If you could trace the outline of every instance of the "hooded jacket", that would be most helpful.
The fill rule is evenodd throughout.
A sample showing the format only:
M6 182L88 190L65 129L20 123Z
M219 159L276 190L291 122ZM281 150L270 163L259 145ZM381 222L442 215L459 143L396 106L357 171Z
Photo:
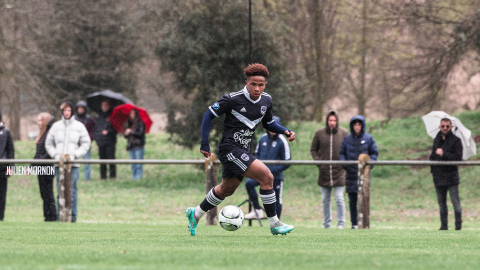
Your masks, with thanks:
M287 140L284 136L280 134L276 134L271 137L265 132L260 139L255 151L255 156L260 160L291 160L291 153L289 145ZM274 180L279 180L283 181L284 179L283 171L289 168L290 165L266 165L270 170L274 177ZM275 122L280 125L280 118L274 115Z
M34 159L50 159L52 158L48 153L45 147L45 143L48 133L54 122L54 117L52 116L46 127L46 129L44 133L37 144L36 145L36 151L34 157ZM53 164L49 165L47 166L52 166Z
M56 160L59 160L61 154L69 154L70 158L72 161L85 155L90 148L91 141L85 126L79 121L75 120L73 116L66 120L62 115L62 120L55 122L50 129L46 138L45 147L49 155ZM79 164L73 164L74 167L79 167Z
M365 132L366 124L365 118L360 115L355 115L350 121L350 134L346 136L342 143L340 150L340 160L358 160L359 154L368 154L373 161L377 160L378 156L378 150L375 142L372 136ZM346 189L347 193L358 193L358 165L341 165L346 171ZM353 123L358 120L362 122L362 132L358 135L356 134L353 127ZM373 166L370 167L373 169Z
M110 121L109 117L113 111L112 109L107 112L100 112L99 115L95 121L94 138L94 139L100 147L104 146L108 146L115 147L115 145L117 141L117 133ZM107 129L108 133L109 134L103 136L102 131Z
M314 160L339 160L339 155L341 144L345 137L349 134L348 130L338 125L339 121L338 114L334 111L329 111L326 116L326 127L321 129L317 130L312 141L310 152ZM345 170L339 165L319 165L318 185L324 187L345 186ZM331 115L335 116L337 120L337 125L333 129L328 126L328 119Z
M76 111L75 118L76 120L84 124L89 134L90 139L93 141L94 137L95 126L95 122L93 118L88 114L87 113L87 105L85 101L81 100L76 104L75 113ZM78 107L83 107L85 108L85 112L83 114L79 114L77 111Z
M5 127L3 123L4 122L0 122L0 159L14 159L15 157L13 139L10 130ZM5 176L6 169L7 171L7 166L13 166L13 164L0 164L0 173L3 173Z
M433 142L432 152L430 156L430 160L437 161L458 161L462 160L463 152L463 148L461 140L455 135L451 131L445 136L446 138L444 141L442 138L442 133L440 130ZM433 176L433 179L435 186L440 186L459 185L459 179L458 166L431 166L431 172ZM443 148L443 155L441 156L435 153L438 148Z

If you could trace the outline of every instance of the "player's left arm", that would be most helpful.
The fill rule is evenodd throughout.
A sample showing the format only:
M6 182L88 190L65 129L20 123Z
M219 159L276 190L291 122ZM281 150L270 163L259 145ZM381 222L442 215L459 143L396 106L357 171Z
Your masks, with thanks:
M295 140L295 133L292 131L282 126L274 121L273 116L271 105L267 110L265 117L262 119L262 123L265 129L266 129L271 132L279 134L285 134L288 139L290 142L294 140Z

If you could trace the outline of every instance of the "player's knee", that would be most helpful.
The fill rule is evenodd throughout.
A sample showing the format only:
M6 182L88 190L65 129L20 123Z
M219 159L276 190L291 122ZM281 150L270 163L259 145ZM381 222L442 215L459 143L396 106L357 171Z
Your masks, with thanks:
M273 174L269 171L268 171L266 176L266 180L267 182L272 184L272 188L273 188L273 184L274 178Z

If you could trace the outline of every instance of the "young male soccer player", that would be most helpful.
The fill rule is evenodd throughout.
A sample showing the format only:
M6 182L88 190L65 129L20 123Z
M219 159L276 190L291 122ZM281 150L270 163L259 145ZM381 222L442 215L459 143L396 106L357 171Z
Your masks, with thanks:
M251 139L257 125L261 122L266 129L274 133L285 134L290 142L295 139L295 133L276 123L273 118L272 109L272 97L264 92L269 74L268 70L263 64L250 64L244 71L246 77L244 90L224 95L219 101L210 106L204 115L202 123L202 138L200 152L207 158L211 156L208 140L212 119L225 113L224 130L219 147L219 159L222 164L222 180L221 184L211 189L201 204L196 207L191 207L186 210L187 217L189 222L189 229L192 236L196 236L196 228L199 220L206 212L217 206L227 197L232 195L245 177L254 179L260 183L260 196L270 224L271 234L276 235L289 233L295 227L280 222L276 214L276 197L273 188L273 176L267 166L253 156L250 151Z

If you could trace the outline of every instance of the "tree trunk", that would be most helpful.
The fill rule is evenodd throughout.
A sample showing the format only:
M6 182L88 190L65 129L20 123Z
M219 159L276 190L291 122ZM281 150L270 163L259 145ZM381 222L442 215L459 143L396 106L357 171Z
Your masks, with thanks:
M323 35L321 26L322 20L322 16L324 7L323 0L320 5L319 0L314 0L314 4L313 6L315 14L314 19L314 34L315 50L316 82L315 120L321 122L323 119L323 107L325 100L325 93L323 77Z
M361 49L361 55L360 78L360 91L358 99L358 114L365 116L366 98L365 88L366 72L366 64L367 44L366 40L367 30L367 0L363 0L362 17L362 26Z

